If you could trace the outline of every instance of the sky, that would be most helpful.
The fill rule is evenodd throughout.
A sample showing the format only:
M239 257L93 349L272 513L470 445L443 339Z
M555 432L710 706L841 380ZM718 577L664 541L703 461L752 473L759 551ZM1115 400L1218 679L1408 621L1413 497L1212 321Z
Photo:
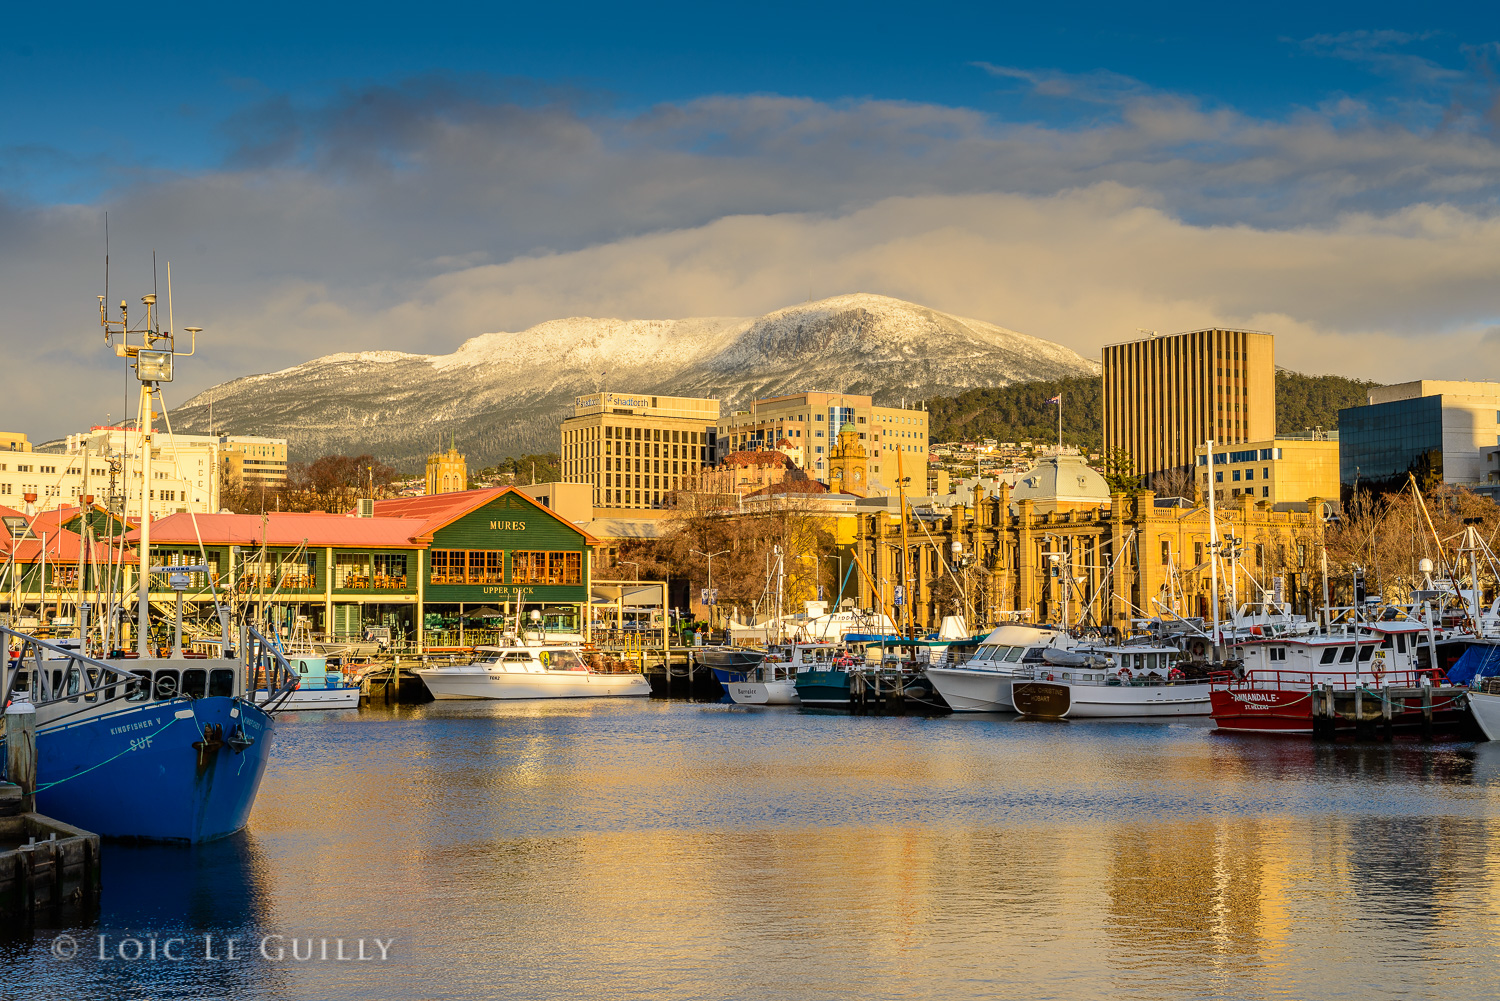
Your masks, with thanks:
M1057 341L1087 356L1138 333L1228 325L1276 332L1278 363L1294 370L1378 379L1500 378L1500 7L1265 3L1206 11L1202 5L813 4L325 5L272 2L251 7L40 5L8 12L0 55L0 339L12 375L0 400L0 427L43 440L121 416L130 382L96 325L109 214L110 298L137 301L172 270L176 322L204 327L199 354L180 363L169 406L213 384L343 350L450 352L469 337L567 316L752 316L808 299L859 291L890 295Z

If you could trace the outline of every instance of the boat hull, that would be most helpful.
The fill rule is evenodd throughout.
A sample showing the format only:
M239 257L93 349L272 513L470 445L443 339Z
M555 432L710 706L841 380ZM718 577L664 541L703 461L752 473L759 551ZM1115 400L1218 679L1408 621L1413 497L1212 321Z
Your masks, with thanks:
M735 704L749 705L795 705L801 702L793 680L777 680L768 682L743 681L726 683L724 687Z
M693 656L699 664L715 670L716 676L720 669L743 673L759 665L764 659L766 655L764 651L745 648L723 647L702 647L694 650Z
M106 837L196 843L225 837L244 829L267 763L275 729L269 715L244 699L220 696L194 699L183 698L135 704L72 721L65 719L39 728L37 739L38 769L37 811ZM238 749L231 739L238 731L251 741ZM214 728L231 741L213 741Z
M1022 714L1060 718L1152 718L1203 715L1210 713L1210 685L1206 682L1198 684L1136 685L1099 685L1018 681L1014 685L1013 697L1016 710Z
M1488 740L1500 740L1500 695L1470 692L1467 697L1469 707L1478 726Z
M955 668L929 667L925 673L933 687L954 712L1013 712L1012 675L989 671L978 671Z
M1043 681L1016 681L1013 686L1013 705L1018 713L1028 716L1057 719L1067 718L1072 707L1070 686Z
M475 672L445 672L439 669L420 669L416 672L436 700L478 699L501 700L522 700L611 697L648 697L651 693L649 681L641 674L598 674L579 672L533 673Z
M358 685L345 688L324 689L299 688L293 691L282 701L278 701L276 709L338 709L359 708L361 690ZM255 693L255 701L264 703L270 694L263 690Z
M1308 688L1290 689L1233 686L1214 689L1211 694L1213 718L1218 729L1247 732L1310 734L1314 731L1313 694ZM1339 714L1334 719L1322 721L1336 731L1352 731L1361 723L1372 726L1385 725L1379 691L1365 692L1361 720L1354 719L1353 690L1335 690L1333 694ZM1463 723L1462 698L1445 689L1433 689L1434 708L1431 721L1434 726L1450 727ZM1403 699L1398 707L1393 704L1390 724L1394 729L1422 726L1426 721L1423 711L1412 699Z
M849 675L843 671L827 671L814 670L800 672L796 678L795 687L796 695L804 706L847 708L849 704Z

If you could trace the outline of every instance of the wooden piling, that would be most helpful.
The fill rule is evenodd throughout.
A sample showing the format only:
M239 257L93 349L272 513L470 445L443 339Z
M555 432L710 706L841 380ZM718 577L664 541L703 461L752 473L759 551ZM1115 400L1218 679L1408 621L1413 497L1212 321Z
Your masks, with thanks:
M1386 685L1383 690L1382 717L1384 733L1383 737L1386 742L1391 742L1393 735L1394 716L1392 702L1392 689L1390 685Z
M1422 712L1423 718L1421 735L1423 740L1430 740L1432 736L1433 710L1432 686L1425 683L1422 687Z
M6 709L4 725L7 751L7 780L20 788L22 801L21 810L25 812L33 811L37 780L36 723L35 707L28 702L13 703Z

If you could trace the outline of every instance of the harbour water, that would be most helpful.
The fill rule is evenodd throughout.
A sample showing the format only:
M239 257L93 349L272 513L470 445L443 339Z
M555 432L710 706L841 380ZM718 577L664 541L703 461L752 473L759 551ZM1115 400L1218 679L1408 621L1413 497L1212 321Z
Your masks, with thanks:
M1473 743L1315 744L1305 739L1218 735L1206 719L1168 723L1028 722L998 717L895 718L635 700L527 704L461 703L282 716L273 757L247 833L196 849L107 845L98 925L38 931L0 943L0 993L9 998L431 998L756 999L1019 997L1129 999L1367 997L1438 998L1500 996L1500 746ZM290 958L292 941L396 940L386 961ZM120 958L121 941L176 938L181 961ZM287 950L281 962L259 953L267 935ZM79 945L71 959L56 955L60 932ZM238 959L223 957L227 938L240 940Z

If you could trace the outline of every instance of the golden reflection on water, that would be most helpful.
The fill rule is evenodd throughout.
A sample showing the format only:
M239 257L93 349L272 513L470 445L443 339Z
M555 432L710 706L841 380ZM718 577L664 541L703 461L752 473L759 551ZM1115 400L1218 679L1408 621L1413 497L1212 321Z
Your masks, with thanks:
M1011 721L867 719L657 703L632 706L425 707L330 722L292 721L252 821L278 921L410 924L422 941L415 967L382 983L363 970L341 974L350 996L584 996L592 998L1055 997L1322 997L1364 983L1416 997L1500 993L1500 968L1492 956L1500 898L1490 756L1464 748L1321 747L1302 741L1226 739L1199 725L1155 729L1018 725ZM319 971L299 971L308 993L322 988Z

